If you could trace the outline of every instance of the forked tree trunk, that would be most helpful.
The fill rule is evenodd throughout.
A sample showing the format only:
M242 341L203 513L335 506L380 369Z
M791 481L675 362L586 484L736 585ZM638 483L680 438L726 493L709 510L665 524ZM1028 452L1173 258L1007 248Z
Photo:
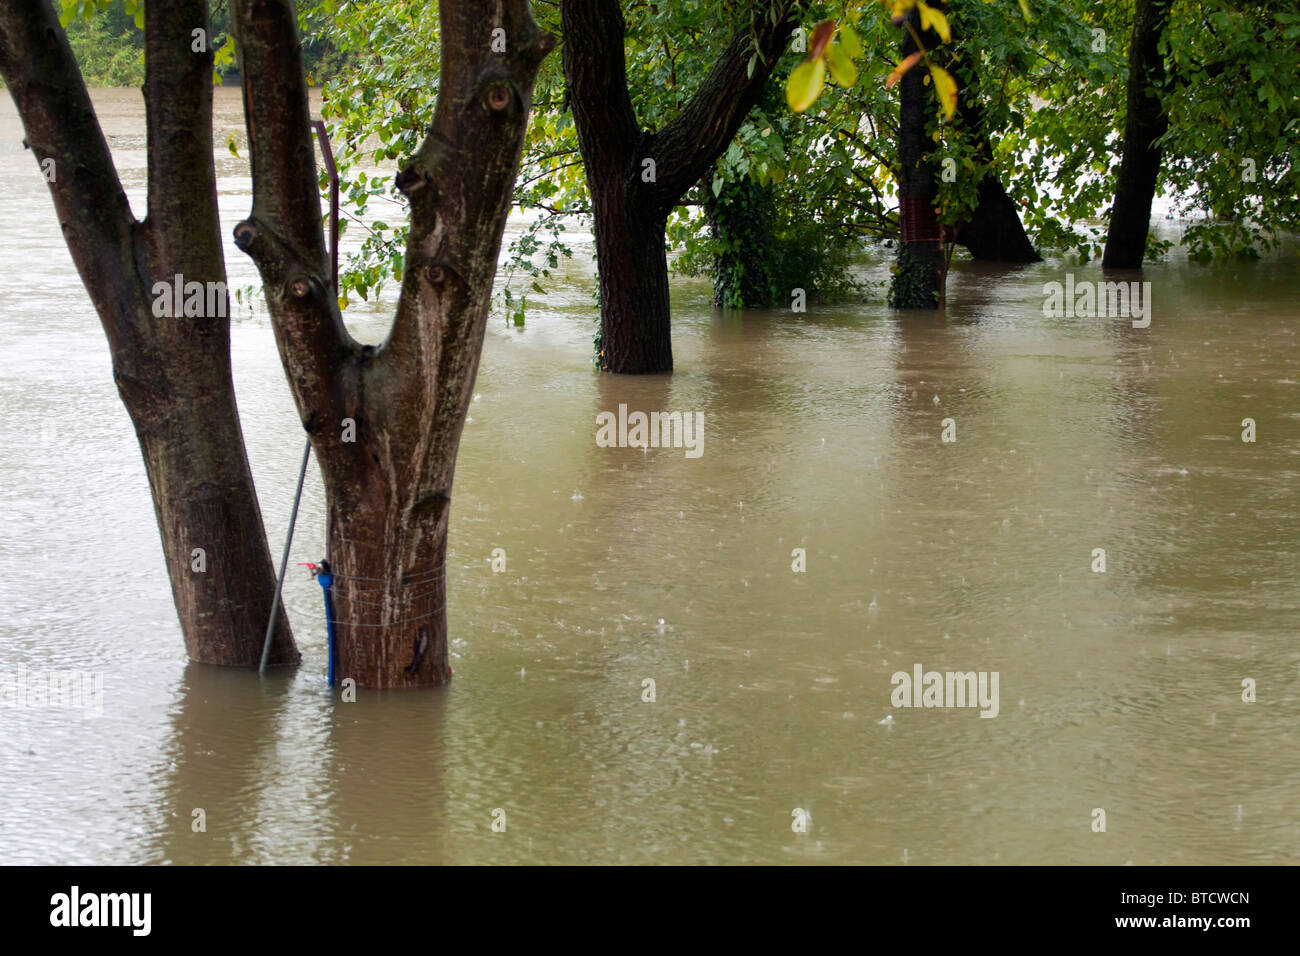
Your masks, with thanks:
M1159 43L1168 23L1171 0L1136 0L1133 31L1130 46L1126 115L1123 150L1102 264L1104 268L1140 269L1144 258L1150 222L1150 212L1162 163L1162 149L1155 143L1168 130L1168 118L1161 100L1165 77L1165 63L1159 51Z
M148 4L145 25L148 188L148 214L143 223L134 220L65 34L48 1L0 3L0 70L23 120L28 144L45 171L66 242L108 337L115 380L143 453L175 604L189 657L198 662L237 666L257 666L273 598L274 572L243 440L231 377L228 306L218 215L211 126L212 54L191 52L191 30L208 28L205 0ZM205 293L203 315L155 315L154 282L173 286L176 276L217 290L210 310ZM290 664L300 659L282 607L269 663ZM113 555L106 555L99 573L113 575Z
M661 130L642 133L628 94L624 42L625 25L618 0L562 0L563 67L577 135L591 193L601 295L600 365L603 370L628 374L669 373L672 365L665 226L669 212L727 148L751 108L759 101L764 86L792 31L795 2L751 4L752 22L737 30L681 113Z
M537 70L554 41L537 30L526 0L500 0L487 12L474 0L443 0L439 5L442 50L440 87L432 129L396 183L411 200L411 223L397 315L388 339L379 347L362 346L349 336L332 292L320 225L320 202L294 8L291 0L232 0L232 17L240 59L254 183L253 212L235 230L235 242L252 257L262 277L282 359L298 409L322 470L327 496L339 678L378 688L443 684L450 678L447 646L445 557L455 459L480 357L499 251L523 143ZM493 52L493 30L505 30L506 52Z

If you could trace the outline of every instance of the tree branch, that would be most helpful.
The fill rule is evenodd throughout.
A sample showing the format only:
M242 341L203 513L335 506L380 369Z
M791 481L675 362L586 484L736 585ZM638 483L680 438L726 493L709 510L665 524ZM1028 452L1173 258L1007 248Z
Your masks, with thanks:
M495 11L485 17L478 0L444 0L439 4L442 58L438 97L430 133L397 178L397 186L410 199L411 217L402 288L392 333L374 362L374 375L395 383L394 402L408 411L406 423L389 424L418 430L409 443L419 460L431 463L429 494L443 494L450 486L451 470L478 365L504 227L512 201L537 71L555 41L534 24L527 0L494 0ZM505 30L505 51L493 48L496 29Z
M754 2L751 25L738 30L712 66L703 83L681 113L645 143L644 153L656 161L656 182L642 185L653 193L653 201L661 211L668 209L701 178L729 145L747 115L761 98L763 87L784 50L794 26L794 2L784 0L772 11L767 2ZM750 57L757 54L752 75L748 69Z
M124 340L136 331L130 323L144 297L134 263L134 219L71 48L50 3L31 0L0 0L0 71L24 125L26 141L44 171L64 236L79 274L102 321L115 357L128 351Z
M205 281L225 281L213 151L212 114L212 52L206 0L174 0L170 3L148 3L145 14L145 94L147 138L148 187L146 229L153 260L170 262L185 277ZM203 50L195 51L194 30L202 30ZM162 280L170 282L172 276L158 276Z
M332 289L321 224L321 211L307 91L293 0L230 0L231 21L243 84L244 103L253 179L253 210L235 229L235 244L252 257L261 275L281 355L305 428L315 436L323 427L333 429L355 409L356 395L348 386L362 351L346 330Z

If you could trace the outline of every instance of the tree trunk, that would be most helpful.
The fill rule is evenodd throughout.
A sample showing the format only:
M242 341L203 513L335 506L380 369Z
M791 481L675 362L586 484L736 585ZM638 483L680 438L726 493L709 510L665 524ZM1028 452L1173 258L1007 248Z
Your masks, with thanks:
M291 0L233 0L232 19L240 61L253 176L253 210L235 229L235 243L252 257L262 277L285 372L324 477L328 502L334 620L339 678L377 689L444 684L450 677L446 615L445 557L455 459L479 361L498 256L522 149L536 73L554 40L538 31L525 0L500 0L488 15L472 0L442 0L438 9L441 31L441 77L433 127L396 183L411 202L411 223L396 318L387 340L379 347L358 344L347 332L329 282L329 266L320 230L320 201L295 13ZM504 30L507 50L498 54L486 39L498 28Z
M644 210L620 179L591 181L590 185L601 304L601 327L598 357L601 369L626 374L653 374L673 371L670 325L669 278L666 251L666 219L654 210Z
M926 131L928 121L935 108L932 90L924 81L928 73L922 61L906 72L900 82L899 156L900 160L899 195L901 236L895 272L891 282L890 305L900 309L937 309L943 280L944 258L940 228L935 210L937 194L937 169L934 159L933 141ZM918 51L911 32L904 30L901 51L902 59ZM920 31L919 17L915 9L906 14L914 28Z
M956 236L956 243L965 247L975 260L1015 263L1031 263L1042 261L1025 232L1018 210L993 169L989 168L977 188L977 205L966 220L959 225ZM957 116L959 122L977 138L977 160L987 165L992 161L994 142L986 126L983 106L977 98L962 97Z
M139 382L122 376L118 352L114 353L114 371L143 453L173 594L189 658L197 662L240 667L258 667L277 581L243 443L230 373L228 341L218 335L212 343L196 344L191 336L159 336L160 356L148 363L166 370L153 380L159 391L142 392ZM283 605L279 607L269 666L296 664L300 659ZM128 366L142 358L137 352Z
M1102 264L1104 268L1140 269L1144 258L1150 222L1150 211L1162 162L1162 149L1155 143L1168 130L1168 117L1160 100L1165 77L1165 63L1159 51L1159 44L1168 22L1171 0L1136 0L1133 31L1130 45L1126 116L1123 150Z
M0 70L24 123L28 144L44 168L67 244L109 339L115 383L132 421L143 454L174 599L187 651L194 661L235 666L258 666L276 582L238 418L230 367L228 301L218 219L211 127L212 56L175 41L209 25L204 0L178 0L168 4L150 4L146 12L146 82L148 177L148 213L143 223L134 220L67 40L49 2L7 3L0 7ZM206 290L194 310L158 308L155 282L173 289L177 276ZM270 661L280 666L300 659L282 607Z
M991 166L995 143L988 127L983 102L975 95L962 95L955 119L977 142L976 161L985 165L985 174L978 184L976 205L967 218L958 225L955 237L956 244L965 246L975 260L1015 263L1030 263L1042 261L1025 232L1018 210Z
M353 501L342 493L332 502L331 552L334 581L332 592L339 675L356 679L360 686L379 687L446 683L450 678L446 604L445 562L450 499L441 498L428 507L415 508L398 489L385 489L382 495L365 494ZM398 529L395 537L375 533L375 529Z
M743 120L762 95L763 87L792 32L794 2L752 4L752 23L736 31L683 111L660 131L642 133L628 94L624 41L625 25L618 0L562 0L563 68L576 131L592 197L601 299L600 365L603 370L628 374L669 373L672 365L665 227L669 212L727 148ZM757 54L751 72L750 57Z

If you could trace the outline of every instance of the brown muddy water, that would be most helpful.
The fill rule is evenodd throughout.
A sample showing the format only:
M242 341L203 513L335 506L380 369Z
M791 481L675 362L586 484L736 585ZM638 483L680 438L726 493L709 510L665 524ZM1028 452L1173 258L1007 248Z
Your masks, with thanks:
M593 374L590 246L556 289L532 303L524 330L493 318L458 465L448 567L455 681L441 692L367 694L340 704L327 689L321 592L302 568L292 568L285 594L305 663L273 678L186 665L138 448L113 386L103 333L72 267L39 172L6 96L0 115L0 319L5 440L0 445L0 673L84 672L102 679L102 698L80 709L0 706L0 860L27 863L1137 863L1300 863L1300 647L1300 351L1295 250L1252 264L1193 265L1178 259L1150 267L1152 322L1044 316L1044 282L1099 279L1097 268L1053 261L1015 272L956 266L946 318L897 319L881 303L728 317L711 309L705 283L675 282L673 377L629 380ZM302 437L264 312L240 308L232 331L236 379L250 455L276 555L286 532ZM703 451L597 447L596 415L627 409L704 413ZM998 708L893 708L892 674L923 670L998 673ZM136 90L95 94L133 208L144 208L143 106ZM220 148L220 189L232 288L256 281L228 231L250 208L247 166ZM291 561L321 557L323 516L320 476L310 474ZM357 336L380 341L393 298L347 312ZM241 124L237 97L219 90L218 143ZM1242 442L1243 418L1255 419L1258 441ZM876 282L888 274L879 257L865 267Z

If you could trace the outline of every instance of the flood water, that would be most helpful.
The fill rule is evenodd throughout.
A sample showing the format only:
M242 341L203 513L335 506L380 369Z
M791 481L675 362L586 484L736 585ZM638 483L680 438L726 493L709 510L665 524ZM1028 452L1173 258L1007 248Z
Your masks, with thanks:
M69 258L45 187L6 95L0 108L0 324L5 441L0 443L0 671L88 671L103 676L102 712L0 707L0 858L11 863L1226 863L1300 863L1300 646L1300 351L1295 250L1252 263L1151 265L1152 323L1043 316L1043 282L1100 278L1098 267L1050 261L1021 271L955 266L946 318L900 318L876 303L725 316L711 308L707 283L675 280L673 377L634 379L594 374L591 246L581 242L563 282L531 305L522 331L493 317L457 468L448 567L454 682L442 691L361 693L346 705L327 689L322 594L303 568L292 568L284 590L304 664L268 679L186 663L138 446L113 385L105 337ZM233 323L235 375L245 434L274 554L283 544L303 439L264 310L243 307ZM704 413L703 451L596 447L594 417L623 403L631 410ZM999 672L999 710L891 707L891 674L924 670ZM257 280L229 231L250 209L248 167L223 147L242 123L235 91L217 91L221 203L232 289ZM133 209L142 214L145 184L143 105L136 90L95 93ZM323 555L323 498L313 465L290 560L315 561ZM347 310L356 336L381 341L394 298ZM865 266L877 283L889 275L883 257ZM1243 418L1256 420L1257 442L1242 442ZM505 571L491 569L493 548L505 549Z

